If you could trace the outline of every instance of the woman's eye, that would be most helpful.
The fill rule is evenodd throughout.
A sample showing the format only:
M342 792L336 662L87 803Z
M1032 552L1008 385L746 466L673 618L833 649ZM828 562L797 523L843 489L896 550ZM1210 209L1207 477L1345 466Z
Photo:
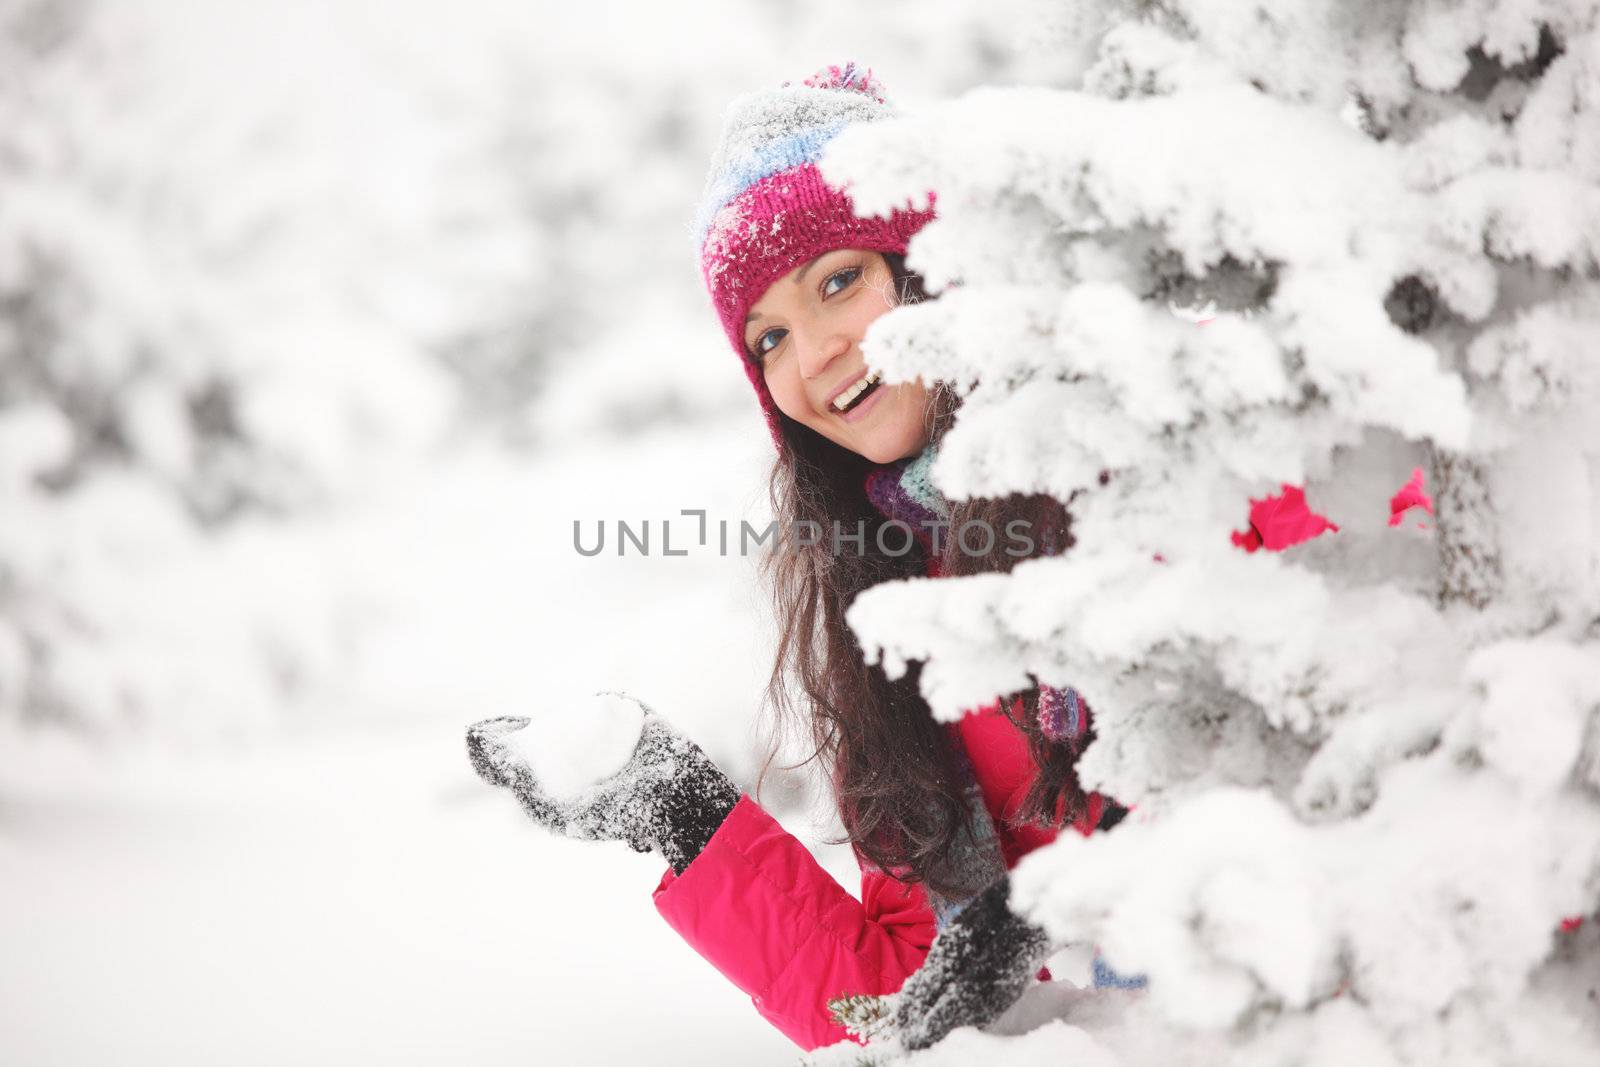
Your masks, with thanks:
M787 331L779 328L774 328L764 332L757 337L753 345L754 355L758 362L777 347Z
M853 266L835 272L826 279L823 284L823 296L830 296L842 290L852 284L861 276L862 268Z

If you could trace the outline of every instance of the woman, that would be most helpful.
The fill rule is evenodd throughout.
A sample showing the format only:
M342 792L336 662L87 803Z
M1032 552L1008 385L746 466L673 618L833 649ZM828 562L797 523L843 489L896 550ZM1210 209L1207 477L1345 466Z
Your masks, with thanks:
M1008 911L1006 870L1068 824L1085 833L1110 826L1123 810L1079 789L1072 767L1090 735L1087 709L1071 690L1039 689L993 701L953 726L936 724L918 692L915 669L895 682L866 664L843 616L856 594L885 579L1008 570L1024 556L1060 552L1071 544L1067 512L1049 497L947 503L927 478L939 441L958 413L954 394L936 383L883 384L864 364L860 342L871 322L903 300L924 299L920 281L903 263L908 241L933 213L906 209L882 218L857 219L845 194L823 183L814 161L843 126L890 115L879 85L852 65L734 103L708 181L697 230L703 275L722 325L760 401L778 451L770 489L781 530L840 530L849 537L782 537L766 563L781 627L769 694L780 714L801 718L833 777L842 821L863 868L859 902L836 883L803 847L663 719L647 714L628 765L577 799L558 798L542 787L509 739L527 720L497 719L470 728L469 751L480 775L513 789L534 818L570 836L626 840L638 850L656 849L670 864L653 897L666 921L753 999L760 1012L805 1049L845 1038L827 1006L836 997L902 992L895 1015L903 1044L923 1048L958 1025L987 1023L1010 1005L1038 972L1048 947L1042 932Z

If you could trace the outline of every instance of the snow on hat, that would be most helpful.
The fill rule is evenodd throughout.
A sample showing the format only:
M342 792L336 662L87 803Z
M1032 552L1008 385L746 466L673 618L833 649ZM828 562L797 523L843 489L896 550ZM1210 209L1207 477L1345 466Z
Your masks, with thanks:
M713 156L694 227L703 276L723 328L757 394L775 444L782 449L779 415L759 366L748 358L743 337L746 314L772 283L797 266L827 251L849 247L904 255L912 235L934 216L931 192L928 211L897 209L887 217L857 218L848 194L824 183L816 164L825 145L849 124L893 117L895 112L872 73L849 63L822 69L802 83L744 95L729 105L719 146Z

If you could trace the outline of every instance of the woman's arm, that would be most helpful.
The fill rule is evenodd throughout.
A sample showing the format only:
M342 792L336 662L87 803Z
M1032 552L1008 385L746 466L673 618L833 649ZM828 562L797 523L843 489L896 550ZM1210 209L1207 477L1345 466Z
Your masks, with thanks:
M826 1001L845 994L879 995L896 991L921 964L934 938L934 921L920 888L908 887L877 871L864 872L862 900L857 901L820 866L808 849L747 796L743 796L697 857L679 875L668 869L654 894L656 908L690 945L750 997L761 1014L807 1051L845 1039L848 1034L830 1017Z

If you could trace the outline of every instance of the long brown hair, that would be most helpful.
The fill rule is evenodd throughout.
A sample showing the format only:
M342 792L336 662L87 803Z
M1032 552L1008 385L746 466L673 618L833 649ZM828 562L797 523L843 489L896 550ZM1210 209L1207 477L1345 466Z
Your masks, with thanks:
M856 595L883 580L925 575L927 560L920 543L898 558L877 551L877 529L887 521L867 500L863 486L872 462L782 415L783 450L770 475L769 495L780 530L866 531L859 550L853 535L847 551L832 551L831 537L779 537L761 569L771 588L778 627L778 647L766 693L780 729L797 726L832 777L845 833L863 858L908 882L923 882L945 895L964 895L983 887L954 884L940 864L959 834L968 830L969 814L945 728L935 721L918 688L918 663L891 681L878 665L869 666L844 616ZM1025 733L1038 774L1016 820L1049 827L1078 818L1087 805L1073 766L1086 740L1050 742L1038 727L1037 687L1016 694L999 694L1007 708L1019 694L1024 704L1018 726ZM977 520L998 531L1017 518L1028 522L1037 555L1064 552L1072 543L1069 512L1049 495L1012 495L1004 498L952 501L951 532ZM998 535L984 557L962 552L954 536L946 536L939 565L945 575L1010 571L1024 556L1008 555ZM934 383L928 416L931 440L937 443L956 421L960 398L941 383ZM903 256L885 254L901 302L928 300L920 277L906 268ZM896 547L905 539L902 531L885 536Z

